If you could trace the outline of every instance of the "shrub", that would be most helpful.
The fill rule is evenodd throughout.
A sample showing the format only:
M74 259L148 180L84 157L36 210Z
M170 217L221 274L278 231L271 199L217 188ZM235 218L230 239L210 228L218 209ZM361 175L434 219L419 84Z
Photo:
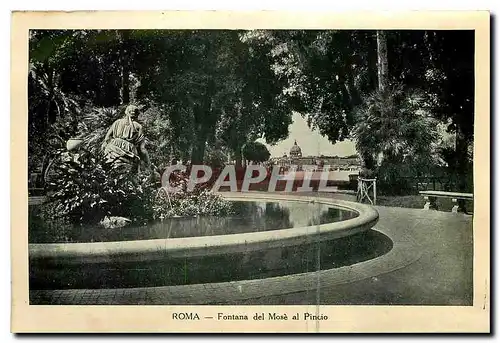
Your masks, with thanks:
M199 216L204 216L208 215L215 216L221 216L229 214L233 212L231 204L219 195L205 189L199 192L179 192L171 194L168 194L164 191L160 191L154 203L154 219L160 219L172 217Z
M135 175L122 173L111 165L104 162L100 154L96 157L88 153L73 154L60 152L60 162L55 164L52 178L49 184L49 201L55 205L55 211L59 216L66 217L72 222L98 222L106 216L121 216L129 218L135 221L146 220L152 217L152 203L156 186L148 175Z
M74 227L68 219L60 215L59 214L54 203L48 203L29 206L28 224L29 230L29 243L61 242L70 242Z
M72 223L98 223L107 216L117 216L129 218L134 222L146 222L150 220L175 216L210 215L222 215L229 212L231 205L221 197L198 187L193 191L187 192L185 174L178 180L185 185L181 192L168 196L163 192L159 192L161 180L156 180L148 173L136 174L124 173L110 164L104 162L101 145L110 125L123 114L120 108L85 108L82 122L78 125L79 137L83 139L83 144L77 152L67 152L62 146L55 151L56 158L47 187L50 205L44 206L44 212L55 218L63 218ZM152 139L159 142L161 136L158 124L161 120L161 113L152 111L145 119L152 118L156 121L150 125L156 128ZM166 157L153 149L155 157ZM160 144L163 152L164 146Z
M223 150L211 148L213 149L208 148L205 153L205 164L206 164L213 168L220 168L220 169L224 168L225 164L227 160L227 155L222 151Z
M221 216L229 214L233 212L233 208L230 202L226 201L223 197L209 190L207 184L202 185L198 184L192 191L188 191L187 187L189 178L189 171L174 173L170 181L171 185L179 188L178 191L169 193L164 189L160 189L157 193L154 203L154 219L159 219L171 217L196 216L210 215L215 216Z
M415 91L405 90L400 84L383 91L378 91L366 98L363 105L357 109L357 123L353 131L356 142L356 147L363 159L366 167L374 170L380 186L379 190L387 194L407 193L412 187L411 178L428 175L434 168L438 162L436 157L437 123L431 114L431 107L425 94Z
M49 200L54 218L66 218L73 223L96 223L108 216L119 216L129 218L135 223L177 216L225 215L231 212L231 205L219 195L213 193L202 187L197 187L191 192L187 192L187 176L183 175L176 181L183 185L182 190L173 194L166 194L164 190L160 190L160 182L148 174L133 174L123 173L109 164L105 163L101 155L96 156L84 151L78 154L60 152L60 162L55 164L52 179L49 185Z
M243 150L243 156L248 160L257 163L268 161L270 157L270 153L266 146L263 144L259 142L249 142L244 145Z
M107 132L113 122L123 116L123 110L116 108L96 108L92 107L85 109L83 119L79 124L79 134L83 137L85 149L92 154L97 156L100 152L102 142L103 142Z

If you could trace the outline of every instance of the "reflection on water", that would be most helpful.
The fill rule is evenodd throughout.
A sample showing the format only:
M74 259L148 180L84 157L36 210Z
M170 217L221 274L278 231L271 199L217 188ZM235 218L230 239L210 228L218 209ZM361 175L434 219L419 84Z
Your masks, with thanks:
M133 226L116 229L106 229L99 227L78 226L72 227L64 227L50 223L46 223L30 218L29 237L30 243L67 242L87 242L137 240L168 238L222 235L261 231L275 230L323 224L345 220L355 217L357 213L336 208L321 204L297 202L258 202L236 201L234 205L234 215L223 217L201 217L173 218L144 226ZM37 216L32 211L29 216Z
M166 258L158 260L136 261L111 261L101 264L58 265L56 260L30 264L30 289L116 288L131 287L148 287L172 285L180 285L258 279L337 268L363 262L384 255L392 249L392 241L380 232L370 230L350 236L328 241L318 241L314 238L306 239L302 245L258 250L249 252L187 258Z

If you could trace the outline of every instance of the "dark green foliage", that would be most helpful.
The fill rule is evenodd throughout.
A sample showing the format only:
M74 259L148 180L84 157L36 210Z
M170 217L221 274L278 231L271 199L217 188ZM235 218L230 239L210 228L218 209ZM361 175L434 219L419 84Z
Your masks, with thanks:
M357 124L354 130L357 145L357 149L366 161L371 161L373 165L368 165L368 169L374 169L381 186L380 190L395 192L407 193L412 185L411 178L429 174L437 163L436 141L437 137L436 127L437 122L433 117L425 96L417 92L410 92L404 91L401 85L389 87L385 92L377 91L367 98L364 104L357 109Z
M167 194L164 190L160 190L154 203L153 209L154 211L154 218L159 219L171 217L202 216L210 215L213 216L223 216L232 213L232 207L231 203L224 199L220 195L213 193L206 189L196 189L192 192L183 191L171 194Z
M71 223L98 223L107 216L115 216L128 218L137 223L143 223L152 220L176 216L221 215L231 212L231 204L220 196L198 187L194 191L188 192L185 187L187 178L183 180L184 187L181 191L174 194L167 194L160 187L160 182L148 174L133 174L125 173L104 162L100 155L95 156L87 151L81 151L77 154L67 153L60 151L61 157L54 166L54 170L49 187L49 205L45 205L43 213L48 216L60 220L67 220Z
M218 149L216 148L212 148L208 147L207 150L205 158L205 164L210 166L211 168L218 169L224 168L225 165L228 159L228 155L220 148Z
M468 152L473 139L474 97L474 32L457 30L424 31L420 30L386 31L389 81L402 85L401 95L376 100L373 95L377 87L377 43L375 31L364 30L31 30L30 35L30 66L28 80L29 104L29 171L45 170L55 150L64 147L67 138L85 135L87 149L95 154L109 124L123 113L120 107L131 101L144 107L142 119L152 162L158 166L165 166L173 158L222 166L222 154L206 148L212 146L240 162L244 144L263 137L269 145L287 137L292 111L300 112L311 126L334 142L356 137L359 151L366 164L373 164L381 178L398 185L400 175L422 175L435 172L432 168L439 166L433 153L441 151L441 158L448 162L449 178L459 176L456 183L459 190L471 189L472 157ZM448 131L456 133L456 143L451 151L448 146L438 149L432 144L417 146L429 138L419 131L429 124L413 114L422 109L438 121L449 124ZM403 99L412 97L412 93L424 94L426 99L408 109ZM391 114L379 114L376 106L367 111L378 100L380 110L392 105ZM95 128L96 121L103 121L107 124ZM374 137L360 134L372 130ZM432 147L432 158L422 157L429 156L428 147ZM384 156L383 162L377 160L381 152ZM356 117L364 111L366 119ZM395 128L401 125L401 135Z
M101 152L102 145L108 129L116 120L123 116L123 110L116 108L90 108L83 110L83 114L78 126L78 137L82 138L84 143L83 145L86 151L87 151L97 157Z
M158 186L151 179L149 175L139 175L127 174L115 169L112 165L103 162L102 158L85 152L77 154L61 153L61 158L54 166L54 171L49 188L49 201L55 204L54 210L57 215L68 218L72 222L97 223L106 216L121 216L137 221L147 220L153 217L152 209L155 192Z
M319 31L315 30L299 31L262 31L249 33L249 40L268 47L272 57L273 69L278 78L285 83L284 93L287 101L294 110L303 114L311 127L318 129L321 134L326 136L333 143L349 138L350 131L354 123L354 108L362 103L362 95L375 89L376 81L376 44L374 31L339 30Z
M60 242L70 242L71 233L74 227L67 217L61 216L57 209L57 204L50 202L33 206L29 206L28 225L30 229L27 233L30 235L29 240L30 244L33 239L31 235L35 235L36 239L40 238L43 242L47 237L49 242L59 241Z
M273 68L277 76L286 82L285 93L292 108L306 117L310 126L317 129L333 143L350 138L359 125L363 125L356 116L359 106L366 107L377 87L377 43L375 31L340 30L322 31L276 31L256 30L247 34L248 40L257 44L267 46L273 59ZM471 164L467 151L473 139L474 97L474 32L457 30L426 31L422 30L385 31L387 42L388 82L402 85L405 92L417 91L426 97L425 111L432 107L431 116L444 123L450 122L449 131L457 133L454 163L449 165L450 175L458 176L459 181L455 187L464 191L467 187L466 179L470 178ZM378 149L368 140L356 145L362 150ZM366 165L374 165L373 156L363 152L362 156ZM386 132L373 132L382 139ZM423 170L417 169L412 175L417 176ZM405 162L394 160L396 164Z
M169 121L172 135L171 146L178 158L184 159L183 155L189 154L193 163L203 162L207 143L221 142L236 155L236 159L241 158L241 147L248 141L263 137L269 142L275 142L286 137L288 133L288 126L291 122L291 111L282 97L283 82L274 75L267 49L246 43L243 32L237 31L206 30L194 31L157 31L155 35L136 42L139 52L134 61L134 67L141 76L141 85L138 90L138 96L141 101L154 101L169 108L164 113L164 119Z
M270 153L265 145L259 142L248 142L243 148L243 155L245 159L256 163L260 163L269 160L270 156Z
M45 82L47 90L34 89L30 94L30 120L39 132L45 132L58 115L55 104L42 106L36 104L54 102L49 94L61 92L67 98L76 99L80 108L88 104L94 107L113 107L129 101L139 102L157 111L147 121L156 125L162 122L167 124L148 128L153 155L190 159L195 163L203 162L207 143L221 142L236 155L240 154L241 148L246 142L263 136L270 144L286 137L291 119L291 111L283 96L284 81L275 77L272 67L272 60L267 47L248 43L244 38L244 31L222 30L32 30L30 38L30 58L33 83L38 84L42 75L50 75L50 82ZM160 145L156 140L161 130L164 136ZM44 146L43 135L37 135L43 139L39 146ZM70 111L79 118L78 111ZM35 146L31 149L34 155L37 150Z

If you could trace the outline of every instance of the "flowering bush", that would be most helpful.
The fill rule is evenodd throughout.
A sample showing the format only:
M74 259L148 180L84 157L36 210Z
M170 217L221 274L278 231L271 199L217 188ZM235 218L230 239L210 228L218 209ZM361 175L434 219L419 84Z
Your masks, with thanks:
M228 214L232 212L232 205L221 196L209 190L209 184L196 184L193 190L188 190L189 171L183 172L178 171L171 174L170 181L171 186L179 189L174 192L168 192L163 188L159 190L155 199L153 208L155 219L161 219L170 217L187 216L196 216L207 215L220 216Z
M187 191L187 177L180 173L174 183L181 186L181 191L169 195L160 186L159 180L155 180L150 174L133 174L123 173L103 161L102 156L84 152L77 154L60 152L60 161L54 165L53 174L49 183L49 200L50 206L46 207L55 218L65 218L74 223L98 223L107 216L118 216L128 218L133 222L140 222L178 216L217 215L223 215L229 213L231 208L230 204L221 197L201 187L197 187L192 191Z
M230 203L217 194L205 189L198 192L197 191L189 192L183 191L170 194L163 190L160 190L153 207L155 219L160 219L172 217L197 216L209 215L218 216L226 215L232 212L232 207Z
M148 175L140 176L121 173L111 165L104 162L101 156L95 157L91 154L85 152L80 154L61 153L59 162L55 163L52 177L49 183L49 200L52 204L56 216L66 217L72 222L98 222L106 216L121 216L129 218L135 221L148 219L152 217L152 204L154 192L154 183Z

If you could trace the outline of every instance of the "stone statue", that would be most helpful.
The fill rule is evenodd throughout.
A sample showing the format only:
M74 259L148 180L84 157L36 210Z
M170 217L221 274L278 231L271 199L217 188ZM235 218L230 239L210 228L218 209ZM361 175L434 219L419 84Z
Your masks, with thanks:
M148 169L152 168L148 153L145 147L145 140L142 125L135 121L138 115L139 111L138 107L134 105L128 105L125 111L125 116L117 120L112 124L107 133L102 146L107 163L113 163L116 168L122 169L126 172L138 173L140 162L143 161Z

